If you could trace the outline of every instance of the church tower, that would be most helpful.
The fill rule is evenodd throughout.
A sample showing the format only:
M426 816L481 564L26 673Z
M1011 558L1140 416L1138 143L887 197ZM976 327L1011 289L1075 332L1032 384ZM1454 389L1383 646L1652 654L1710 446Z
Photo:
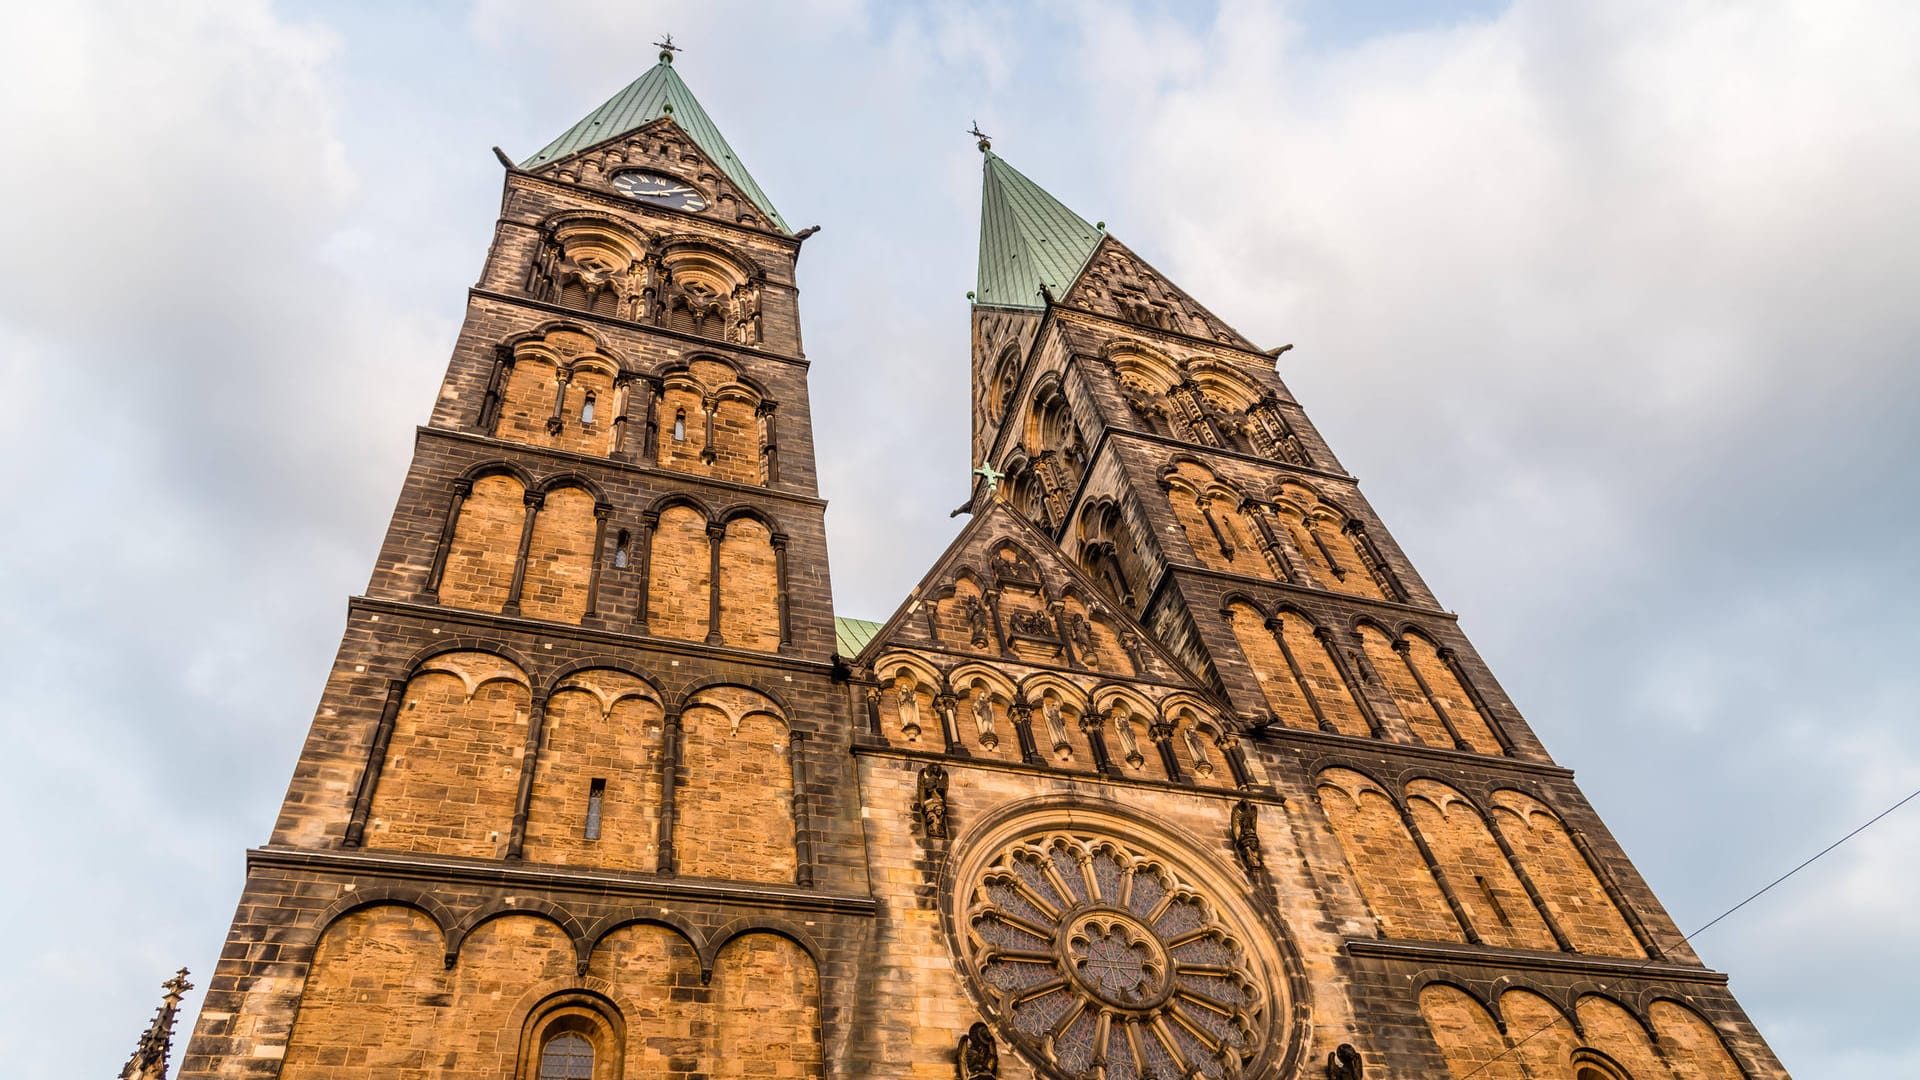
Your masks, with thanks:
M960 1080L1385 1080L1739 1080L1786 1075L1716 972L1705 969L1572 781L1541 745L1275 372L1281 349L1262 352L1112 236L1011 168L985 141L979 276L972 311L974 490L965 527L884 624L833 617L795 283L802 243L675 71L670 41L647 73L507 173L492 242L366 593L349 600L345 635L270 839L247 854L247 882L180 1075L300 1080L956 1077Z
M998 1048L997 1075L1063 1080L1177 1077L1445 1077L1682 1080L1786 1075L1715 973L1704 968L1561 766L1552 761L1275 371L1284 348L1261 351L1098 225L1090 224L993 153L983 135L984 183L973 345L973 519L892 619L866 639L852 666L868 687L867 727L856 736L883 971L953 967L960 993L940 979L868 979L863 1055L874 1063L922 1058L942 1035L983 1019L958 1054L963 1079L977 1041ZM918 891L880 887L918 875Z
M248 853L247 886L183 1066L183 1077L279 1075L286 1078L725 1076L741 1061L780 1077L821 1074L821 958L870 916L834 648L823 501L818 496L795 277L801 242L679 76L665 47L658 64L527 160L508 167L492 242L366 593L349 601L345 636L270 841Z

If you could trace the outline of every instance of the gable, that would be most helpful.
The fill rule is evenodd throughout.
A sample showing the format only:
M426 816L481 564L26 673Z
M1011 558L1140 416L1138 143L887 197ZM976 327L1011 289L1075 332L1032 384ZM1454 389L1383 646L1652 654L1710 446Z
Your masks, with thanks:
M1090 311L1143 327L1217 341L1240 348L1253 349L1253 345L1109 234L1103 240L1061 302L1065 306Z
M1188 673L1124 608L1068 560L1051 539L996 498L977 513L893 617L864 644L859 659L865 664L888 652L903 649L941 654L945 664L983 660L1082 673L1104 680L1136 680L1204 692Z
M622 171L639 169L671 176L694 188L706 203L705 208L690 213L748 227L785 229L776 215L765 214L750 192L742 187L673 119L664 117L622 133L529 171L583 187L627 198L612 183L613 176ZM639 205L652 205L645 200L639 200Z

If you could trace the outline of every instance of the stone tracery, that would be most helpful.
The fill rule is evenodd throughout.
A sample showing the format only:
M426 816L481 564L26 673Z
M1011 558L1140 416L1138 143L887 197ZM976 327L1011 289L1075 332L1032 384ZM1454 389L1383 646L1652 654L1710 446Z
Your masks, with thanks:
M1188 874L1132 843L1105 836L1051 832L1005 844L963 886L972 892L961 901L961 946L977 990L1004 1035L1054 1077L1149 1078L1244 1076L1266 1048L1273 996L1258 960L1249 954L1244 933Z

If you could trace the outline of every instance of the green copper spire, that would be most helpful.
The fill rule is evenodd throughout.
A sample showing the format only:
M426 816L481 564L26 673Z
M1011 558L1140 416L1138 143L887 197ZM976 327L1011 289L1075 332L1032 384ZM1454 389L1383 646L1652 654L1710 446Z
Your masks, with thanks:
M1100 241L1102 233L993 153L984 135L978 139L985 158L976 303L1037 309L1045 307L1039 289L1043 283L1059 297L1075 280Z
M753 203L782 231L791 231L671 64L674 47L663 45L660 62L520 165L525 169L532 170L634 130L664 116L669 116Z

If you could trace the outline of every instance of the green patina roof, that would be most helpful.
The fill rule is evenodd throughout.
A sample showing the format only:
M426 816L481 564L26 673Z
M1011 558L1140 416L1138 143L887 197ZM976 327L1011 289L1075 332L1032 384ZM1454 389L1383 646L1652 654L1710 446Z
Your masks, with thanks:
M667 114L706 153L738 188L784 232L789 228L670 63L662 61L571 127L549 145L522 163L521 168L532 170L638 128Z
M857 655L883 627L883 623L835 616L834 623L836 638L836 653L845 658L851 658Z
M1059 297L1076 278L1102 238L1099 231L989 150L985 155L976 303L1042 309L1039 287L1045 282Z

